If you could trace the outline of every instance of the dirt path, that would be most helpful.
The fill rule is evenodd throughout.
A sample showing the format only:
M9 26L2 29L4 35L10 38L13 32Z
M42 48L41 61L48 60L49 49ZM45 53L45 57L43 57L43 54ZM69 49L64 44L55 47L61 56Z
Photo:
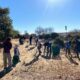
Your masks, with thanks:
M13 69L10 73L7 74L2 78L0 80L80 80L80 62L76 59L74 59L75 61L73 61L72 60L70 61L66 58L64 54L61 54L61 58L57 59L46 59L42 57L39 57L39 60L38 60L32 64L27 66L24 65L26 64L33 60L35 56L36 50L37 49L33 47L35 46L30 46L26 48L25 48L27 44L25 44L19 47L21 55L20 54L21 58L21 62L17 64L18 65L14 68ZM0 64L1 62L0 67L1 70L3 66L2 65L2 57L0 57ZM78 63L78 65L75 64L75 62L76 61ZM1 53L0 56L2 55ZM62 51L61 53L63 53ZM12 51L13 53L13 50ZM13 57L13 54L12 55Z

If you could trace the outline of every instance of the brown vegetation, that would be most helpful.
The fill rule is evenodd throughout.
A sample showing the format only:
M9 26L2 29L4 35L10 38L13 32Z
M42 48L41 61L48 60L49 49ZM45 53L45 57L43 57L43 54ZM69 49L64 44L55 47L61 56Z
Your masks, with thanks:
M36 52L36 48L32 49L31 48L35 46L30 46L26 48L24 47L29 45L27 43L27 42L23 45L19 46L19 49L21 54L20 56L21 62L17 64L18 65L14 68L13 69L10 73L7 74L2 78L0 80L80 80L80 62L77 60L79 59L73 58L75 60L71 61L73 60L69 60L65 57L64 53L65 54L62 50L61 52L61 55L59 56L62 56L56 59L47 59L43 58L40 56L38 60L31 64L26 66L24 65L32 61L35 57ZM3 66L2 52L0 52L0 71L2 70ZM19 44L18 41L19 40L13 40L12 42L13 44L13 48L14 46L15 44ZM13 55L13 49L11 51L12 57ZM76 61L79 65L76 65L75 62ZM32 50L29 50L30 49Z

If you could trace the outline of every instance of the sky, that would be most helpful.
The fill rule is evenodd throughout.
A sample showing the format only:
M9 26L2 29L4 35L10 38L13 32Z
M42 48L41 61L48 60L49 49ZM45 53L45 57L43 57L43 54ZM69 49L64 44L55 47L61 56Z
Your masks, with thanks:
M68 32L69 31L76 29L80 29L80 0L0 0L0 7L4 8L8 7L10 10L10 16L13 21L13 25L14 29L18 30L22 33L24 33L26 31L29 33L34 33L36 28L40 26L44 28L51 27L53 28L55 32L65 32L65 24L68 28Z

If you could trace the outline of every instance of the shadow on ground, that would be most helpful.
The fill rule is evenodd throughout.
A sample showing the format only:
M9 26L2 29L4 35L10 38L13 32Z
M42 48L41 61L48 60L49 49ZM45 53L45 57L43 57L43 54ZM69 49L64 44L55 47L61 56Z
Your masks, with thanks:
M28 46L28 45L24 47L26 48L30 47Z
M8 68L1 71L0 72L0 78L2 78L11 71L14 69L10 68L6 67ZM12 65L12 67L16 67L16 65L21 61L17 62Z
M13 69L8 69L10 70L4 70L0 71L0 78L2 78L12 70Z
M60 60L61 60L61 57L60 56L51 58L52 57L48 56L42 55L43 58L48 59Z
M68 56L65 57L73 64L78 65L79 65L74 59Z
M46 59L50 59L51 57L43 55L41 56Z
M37 61L38 61L39 57L40 56L42 55L38 54L32 61L24 65L26 66L31 65Z
M28 51L32 50L36 47L32 47L28 49Z

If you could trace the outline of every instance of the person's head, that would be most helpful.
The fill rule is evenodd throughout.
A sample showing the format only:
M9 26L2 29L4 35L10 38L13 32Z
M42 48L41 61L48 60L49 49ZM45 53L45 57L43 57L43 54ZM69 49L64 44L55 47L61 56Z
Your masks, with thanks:
M16 43L15 48L18 48L18 45Z
M11 38L9 36L6 40L6 42L10 42L11 40Z

